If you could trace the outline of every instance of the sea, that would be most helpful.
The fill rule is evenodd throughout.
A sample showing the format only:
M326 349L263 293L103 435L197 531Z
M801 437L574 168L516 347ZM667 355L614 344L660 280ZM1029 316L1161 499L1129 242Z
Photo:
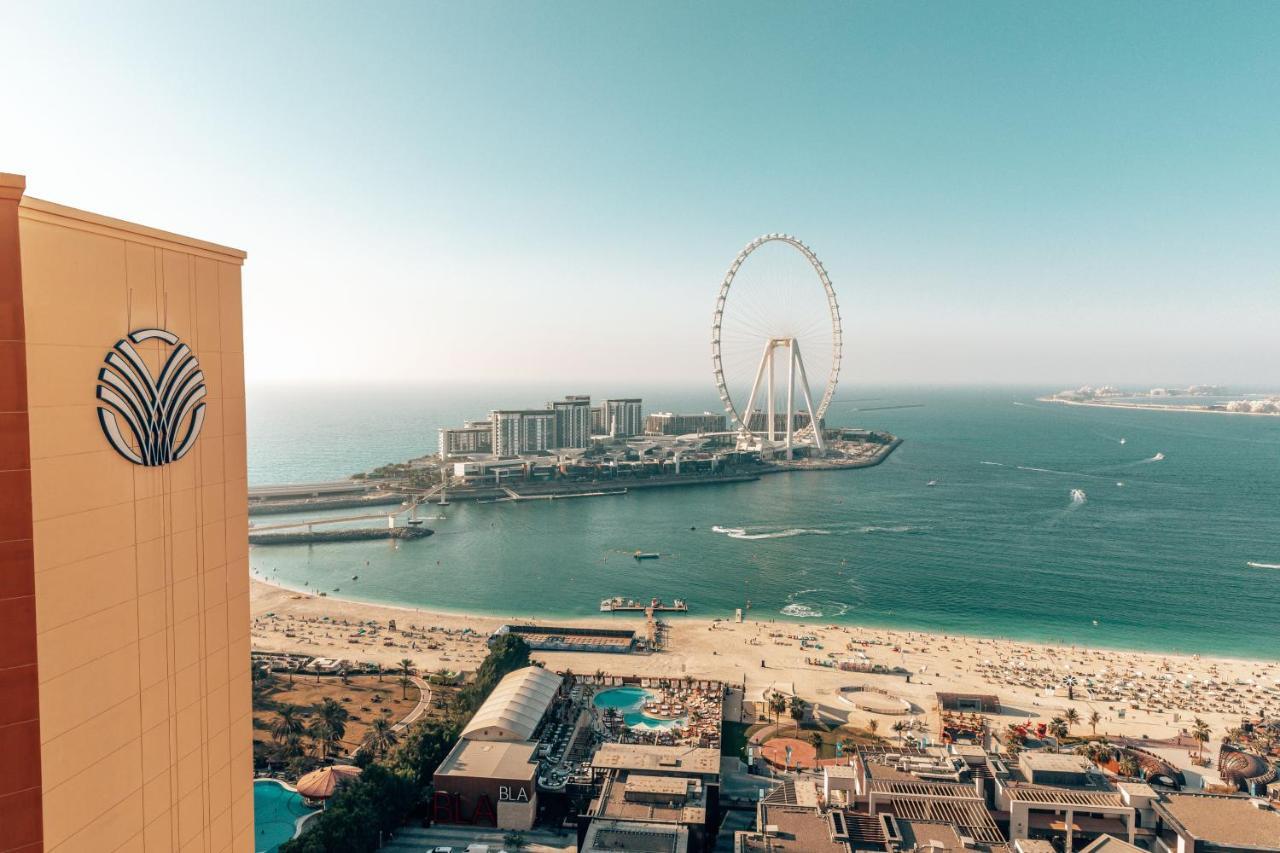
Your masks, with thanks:
M421 540L254 547L249 558L255 576L305 590L370 602L517 617L598 616L602 597L684 598L692 616L730 618L739 607L753 620L864 625L1103 647L1272 659L1280 658L1280 417L1093 408L1038 402L1049 388L884 388L839 391L827 414L827 423L891 431L905 441L883 464L870 469L776 474L748 483L631 492L625 495L550 501L429 506L420 513L436 534ZM491 408L536 405L580 388L312 387L250 388L248 406L250 484L330 480L436 451L436 429L485 415ZM645 410L720 411L714 388L644 389ZM636 550L661 554L659 559L636 561Z

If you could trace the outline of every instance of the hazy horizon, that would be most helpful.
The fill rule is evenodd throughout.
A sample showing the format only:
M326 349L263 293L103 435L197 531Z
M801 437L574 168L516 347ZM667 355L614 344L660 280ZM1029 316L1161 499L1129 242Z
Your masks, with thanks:
M499 384L519 378L563 386L710 382L709 327L718 284L739 249L759 233L787 231L809 242L828 268L844 314L843 388L912 384L924 386L1224 384L1271 390L1280 375L1280 156L1280 5L1272 3L846 4L558 4L231 4L216 7L20 4L5 10L13 38L0 63L11 87L0 170L26 173L30 195L243 248L246 370L250 383L437 380Z

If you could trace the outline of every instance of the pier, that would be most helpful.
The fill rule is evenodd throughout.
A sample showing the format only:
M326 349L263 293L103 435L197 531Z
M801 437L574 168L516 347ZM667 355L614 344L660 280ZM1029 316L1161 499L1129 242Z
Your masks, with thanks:
M653 598L648 602L639 601L620 597L602 599L600 606L601 612L688 612L687 602L679 598L673 599L673 603L667 604L660 598Z

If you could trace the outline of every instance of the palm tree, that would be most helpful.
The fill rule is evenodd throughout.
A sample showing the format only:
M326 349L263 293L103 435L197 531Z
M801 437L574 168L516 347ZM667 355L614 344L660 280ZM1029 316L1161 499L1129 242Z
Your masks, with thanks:
M378 717L371 723L362 740L362 745L369 750L375 757L380 757L396 744L399 738L392 725L385 717Z
M820 759L824 741L821 733L814 731L816 732L811 732L807 739L814 748L817 755Z
M340 743L345 734L345 724L349 717L347 710L339 702L326 697L317 712L317 715L308 728L308 733L316 744L322 759L327 758Z
M872 719L868 722L867 730L873 735L875 735L878 729L878 720Z
M780 714L786 712L787 708L787 702L786 698L782 693L775 691L770 696L768 700L768 708L774 715L775 726L780 718Z
M805 716L806 708L806 702L797 695L792 695L789 700L788 705L789 714L795 722L795 732L798 737L799 725Z
M1055 753L1059 748L1059 741L1066 736L1068 730L1067 725L1064 719L1060 717L1053 717L1046 728L1047 732L1055 738Z
M1199 759L1203 760L1203 746L1210 738L1211 730L1208 724L1200 718L1196 717L1194 720L1191 735L1199 744L1197 751Z
M902 743L904 733L907 729L907 724L903 721L899 720L894 723L891 728L895 733L900 744Z
M433 672L433 680L438 684L443 685L447 683L449 679L449 670L442 667ZM572 674L567 670L565 677L567 679L572 678Z
M410 677L413 673L413 660L405 658L399 662L400 672L399 682L402 688L402 699L407 699L407 687L412 683Z
M1133 778L1138 776L1140 771L1140 767L1136 758L1132 755L1126 754L1118 761L1117 770L1120 775L1129 778Z
M277 718L271 726L271 735L274 740L280 743L288 741L291 736L301 735L305 729L305 725L299 714L299 709L292 705L282 705L277 708Z
M1070 727L1079 724L1080 716L1077 710L1073 707L1069 707L1065 713L1065 720L1068 727L1068 732Z
M1090 714L1088 721L1091 727L1091 733L1096 736L1096 729L1098 724L1101 720L1100 714L1097 710L1093 710Z

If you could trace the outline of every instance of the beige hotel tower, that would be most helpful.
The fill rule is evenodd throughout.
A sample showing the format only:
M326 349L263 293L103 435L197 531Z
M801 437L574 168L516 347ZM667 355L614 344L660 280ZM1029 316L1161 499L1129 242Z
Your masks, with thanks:
M23 177L0 173L0 851L252 851L253 837L245 419L241 310L241 251L24 196Z

